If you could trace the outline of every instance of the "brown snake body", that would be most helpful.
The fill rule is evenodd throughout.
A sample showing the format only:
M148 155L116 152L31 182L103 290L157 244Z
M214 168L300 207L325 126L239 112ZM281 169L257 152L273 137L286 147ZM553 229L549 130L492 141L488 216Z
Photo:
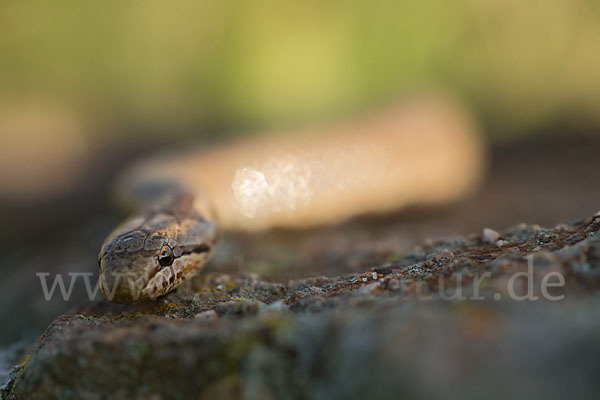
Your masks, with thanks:
M217 237L217 220L221 228L256 231L279 227L303 227L338 222L358 214L390 211L412 205L431 205L444 203L460 198L472 189L480 177L484 158L480 140L468 115L454 104L440 99L427 99L393 108L346 124L292 135L282 135L233 144L210 150L145 161L129 169L118 182L117 198L136 212L108 236L100 252L100 287L103 297L113 302L122 303L164 295L198 272L206 262Z

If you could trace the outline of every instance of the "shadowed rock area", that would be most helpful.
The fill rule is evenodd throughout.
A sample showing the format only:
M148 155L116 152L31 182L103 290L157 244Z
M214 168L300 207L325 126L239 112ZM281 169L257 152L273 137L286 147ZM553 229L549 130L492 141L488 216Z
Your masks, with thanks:
M2 395L7 399L35 398L239 398L256 399L401 397L434 398L595 398L600 386L596 378L600 367L600 302L600 214L547 230L537 225L520 225L501 233L485 229L482 234L445 241L430 241L398 259L381 259L366 270L337 277L318 276L285 282L267 281L250 274L204 273L176 291L154 301L125 305L112 305L96 300L56 319L25 355L23 362L14 369Z

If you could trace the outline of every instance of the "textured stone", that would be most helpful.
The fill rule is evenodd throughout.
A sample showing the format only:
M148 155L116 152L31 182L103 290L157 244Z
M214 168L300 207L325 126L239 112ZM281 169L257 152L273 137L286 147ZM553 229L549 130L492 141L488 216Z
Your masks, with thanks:
M487 244L484 237L447 241L433 241L406 257L369 266L364 272L335 277L319 276L282 284L263 280L251 275L205 274L160 300L117 306L97 301L57 318L30 349L3 392L8 399L201 398L291 399L296 398L396 398L400 397L454 399L465 398L595 398L598 392L597 373L600 369L600 312L598 292L600 285L600 218L589 218L576 224L549 229L523 225L500 235L508 242L500 246ZM544 281L556 283L559 274L565 284L548 287L549 298L540 288ZM529 284L538 300L527 300Z

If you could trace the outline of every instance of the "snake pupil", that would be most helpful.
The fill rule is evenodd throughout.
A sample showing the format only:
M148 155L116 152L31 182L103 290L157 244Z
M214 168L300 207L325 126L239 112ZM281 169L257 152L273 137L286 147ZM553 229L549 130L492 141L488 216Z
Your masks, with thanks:
M158 257L159 264L162 266L168 266L172 264L174 260L174 258L172 250L170 246L166 245L164 245L161 249L159 254Z

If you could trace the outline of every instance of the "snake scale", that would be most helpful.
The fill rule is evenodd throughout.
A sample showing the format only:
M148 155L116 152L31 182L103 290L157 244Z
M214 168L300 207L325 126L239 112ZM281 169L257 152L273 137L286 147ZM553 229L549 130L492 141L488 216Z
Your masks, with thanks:
M478 133L468 113L454 102L440 97L429 97L407 102L336 125L285 134L267 136L207 149L195 149L138 162L124 172L117 184L116 197L120 204L134 212L106 238L99 255L101 295L108 301L122 303L159 297L171 291L201 270L216 245L219 229L257 231L278 227L294 228L336 223L359 214L387 212L413 205L436 205L458 199L470 191L480 179L484 156Z

